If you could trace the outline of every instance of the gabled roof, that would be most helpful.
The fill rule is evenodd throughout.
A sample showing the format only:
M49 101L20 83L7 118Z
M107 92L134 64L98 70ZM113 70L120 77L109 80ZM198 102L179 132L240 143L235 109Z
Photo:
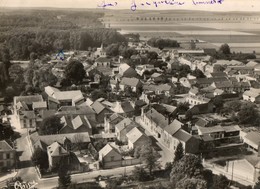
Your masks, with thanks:
M129 141L134 144L135 142L139 140L139 139L143 137L143 138L147 138L148 139L137 127L134 127L133 129L129 131L126 135Z
M14 99L14 104L16 105L19 101L22 102L26 103L27 104L32 104L34 102L39 102L43 101L43 99L41 95L33 95L31 96L15 96Z
M117 113L114 113L109 117L109 121L112 122L119 118L120 119L122 120L125 119L124 117Z
M120 83L120 85L125 85L133 87L137 87L140 82L140 80L136 78L131 78L123 77Z
M78 115L82 114L86 115L91 114L95 114L95 112L92 107L88 106L62 106L62 108L61 106L56 114L61 115L67 115L65 114L74 115Z
M58 142L59 144L63 144L64 140L64 138L66 138L72 142L72 143L76 143L75 138L78 135L82 136L82 143L86 143L91 141L90 140L89 133L88 132L76 133L64 134L46 135L40 135L36 132L32 134L31 133L30 138L31 140L33 145L40 141L42 145L43 144L45 145L43 146L48 146L55 142Z
M123 73L128 69L131 67L129 65L125 63L121 63L119 67L119 70Z
M100 57L96 59L95 62L110 62L111 60L111 59L104 57Z
M48 145L47 150L52 157L64 155L66 155L69 153L57 142L52 143L49 147Z
M115 105L111 110L116 113L123 113L121 114L126 113L133 112L134 110L134 109L130 102L129 101L125 101L123 102L116 102Z
M168 125L168 119L158 112L153 108L145 113L147 117L156 123L159 127L164 128Z
M56 88L49 86L48 86L43 89L45 89L45 93L49 96L51 96L56 92L60 92L60 90Z
M249 140L258 146L260 142L260 133L251 131L252 132L247 133L247 135L243 138L247 138L245 139Z
M225 130L221 127L223 126L217 125L219 126L205 127L201 127L197 126L198 130L200 131L202 135L204 134L208 134L218 132L224 132Z
M101 103L97 101L95 101L91 106L98 115L100 113L105 109L107 108Z
M0 142L0 152L11 151L15 150L4 140L3 140L1 141Z
M105 144L107 145L103 147L99 152L99 154L103 157L104 157L110 153L112 151L116 152L117 153L121 156L121 155L118 151L118 150L113 147L111 147L113 146L109 144Z
M32 109L43 108L47 108L47 104L46 101L41 101L43 102L33 102L32 107L34 108Z
M149 77L153 78L156 78L162 76L162 74L158 73L154 72L156 73L154 73Z
M180 130L183 124L179 121L176 119L170 124L168 125L163 129L170 135L174 135L178 130Z
M125 118L117 124L115 125L115 129L116 128L120 131L124 129L131 124L135 123L129 118Z
M89 122L86 117L87 116L79 116L78 114L78 116L74 118L71 122L72 122L72 125L74 129L75 130L84 125L89 126L87 127L92 128Z
M192 135L191 135L185 131L181 129L180 128L177 132L176 131L174 135L173 133L173 137L174 137L179 140L185 142L189 141L192 137Z
M73 90L71 91L67 91L53 92L55 93L51 96L54 98L60 101L63 100L72 100L76 97L83 96L81 91L79 90Z

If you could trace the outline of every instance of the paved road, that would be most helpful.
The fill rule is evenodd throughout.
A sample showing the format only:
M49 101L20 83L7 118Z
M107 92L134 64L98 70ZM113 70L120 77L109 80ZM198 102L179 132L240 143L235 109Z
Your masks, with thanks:
M112 169L95 171L86 173L73 175L71 176L72 180L72 182L80 183L85 182L94 178L100 175L103 176L108 176L121 175L123 176L124 174L128 175L132 174L133 169L134 171L135 166L126 166L128 167L123 167ZM57 186L58 184L58 177L53 177L55 178L42 179L38 181L38 185L35 187L39 188L50 189Z

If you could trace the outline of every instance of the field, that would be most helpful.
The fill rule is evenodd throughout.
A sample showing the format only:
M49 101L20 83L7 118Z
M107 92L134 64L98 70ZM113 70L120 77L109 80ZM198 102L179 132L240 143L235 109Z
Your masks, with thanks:
M162 21L159 23L154 23L150 21L140 21L138 22L134 21L132 22L121 21L117 22L110 23L110 27L114 28L118 28L120 33L124 34L127 33L140 33L141 39L146 40L152 37L159 37L175 39L179 41L179 42L188 41L192 39L196 39L202 41L208 42L215 46L219 47L221 44L226 43L230 44L232 51L241 52L239 51L251 53L255 50L257 54L260 54L260 23L254 22L243 22L225 23L224 21L208 22L202 23L204 22L195 23L197 22L183 22L185 23L177 22L169 22L169 23Z

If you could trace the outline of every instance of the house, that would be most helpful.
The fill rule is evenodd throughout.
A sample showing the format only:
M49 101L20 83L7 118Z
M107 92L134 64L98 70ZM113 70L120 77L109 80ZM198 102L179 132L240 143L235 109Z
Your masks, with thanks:
M260 133L252 131L248 133L243 137L244 144L246 144L248 148L250 148L256 151L260 150L259 149L260 139Z
M95 57L106 57L106 55L107 57L106 52L103 46L103 43L102 43L100 48L97 48L96 52L95 53Z
M95 59L95 61L93 65L99 67L97 66L110 67L111 63L111 59L110 59L106 57L97 57L99 58Z
M15 154L16 152L5 140L1 140L3 141L0 141L0 167L3 168L9 169L14 167L16 161Z
M142 132L136 127L132 128L126 135L126 136L128 140L128 147L129 149L133 149L139 147L140 147L148 143L150 139Z
M101 163L103 168L113 168L120 167L122 163L122 156L118 150L111 145L110 144L106 144L99 152L99 160Z
M48 86L46 87L45 88L45 92L48 96L48 105L49 109L58 109L58 107L63 106L75 106L83 104L85 101L85 100L81 91L80 90L64 91L60 91L57 89L53 87Z
M151 81L159 83L160 82L163 80L163 75L159 73L155 73L157 72L153 73L150 77L150 79Z
M37 111L43 110L46 109L46 104L43 100L42 96L40 95L36 95L32 96L15 96L14 99L14 104L13 106L14 110L14 114L16 117L18 121L21 128L34 128L36 127L37 115Z
M118 68L117 67L118 73L121 77L125 77L132 78L137 76L137 75L136 71L127 64L125 63L121 63L123 64L120 64Z
M153 84L144 84L143 86L143 90L146 91L151 91L155 92L156 95L159 95L164 94L166 96L171 96L173 93L173 83L172 85L168 84L161 84L157 85Z
M188 111L192 113L192 115L204 114L209 113L213 113L215 109L215 106L210 102L208 103L194 105L192 108L191 107Z
M137 65L135 69L138 75L142 76L145 71L151 71L155 69L154 66L155 65L144 64L146 65Z
M55 142L57 142L61 145L67 150L69 150L74 147L73 146L81 144L81 146L85 147L85 149L90 142L90 137L88 132L82 133L68 133L64 134L44 135L39 135L38 132L35 132L30 135L29 140L28 140L31 146L33 151L38 148L42 148L41 149L46 151L47 150L47 146L49 146Z
M102 123L100 122L104 122L104 117L105 119L106 114L112 113L112 111L107 106L100 102L96 100L91 106L96 113L96 118L97 122Z
M221 125L202 127L204 126L197 126L196 124L195 128L196 127L198 131L198 135L201 136L210 136L213 140L226 139L231 139L231 138L235 139L235 138L239 139L240 137L240 132L241 128L237 125L225 126L219 126Z
M131 130L136 127L138 127L138 125L133 121L129 118L126 118L122 120L122 121L115 125L115 131L117 139L118 140L124 143L128 142L127 141L127 139L126 134Z
M125 101L121 102L117 101L115 102L113 107L111 107L111 110L115 113L119 114L125 117L133 117L135 112L135 109L130 101Z
M91 136L92 134L92 128L91 124L88 119L85 115L77 115L77 116L73 118L72 114L71 116L62 116L61 119L61 123L64 125L59 131L60 134L73 133L79 133L88 132Z
M260 89L253 88L249 88L251 89L246 91L243 93L243 100L252 101L250 102L259 103L260 101Z
M56 113L56 115L64 116L65 115L74 115L72 116L82 115L86 116L89 120L94 121L96 121L96 113L91 106L86 105L82 105L80 106L64 106L60 107Z
M65 158L63 157L67 157L69 156L69 152L62 147L58 142L55 142L53 143L47 147L47 151L49 166L49 168L57 167L61 160Z
M126 89L126 88L130 88L132 92L137 92L137 89L141 87L142 85L141 81L139 79L135 78L131 78L123 77L120 83L119 84L120 89L123 91L127 90Z
M227 163L225 167L226 173L235 175L233 176L242 180L246 180L252 183L258 182L257 181L259 176L260 166L260 162L259 157L253 156L246 156L246 157L242 159L238 159L227 161Z
M142 112L141 118L145 129L149 131L153 136L157 138L161 138L162 135L165 127L168 125L169 125L169 118L164 116L153 108L149 109L147 112L143 112L145 111L143 107Z
M115 131L115 125L122 121L124 118L123 116L117 113L113 113L113 114L106 116L105 115L104 126L105 133L114 133Z

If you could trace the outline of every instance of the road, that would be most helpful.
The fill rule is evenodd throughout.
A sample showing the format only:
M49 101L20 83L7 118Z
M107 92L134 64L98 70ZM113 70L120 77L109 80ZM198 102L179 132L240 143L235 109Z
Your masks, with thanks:
M107 176L122 175L122 176L126 174L126 175L130 175L134 169L136 165L134 166L130 166L117 168L113 169L103 170L94 171L80 174L71 175L72 181L73 182L80 183L85 182L94 178L100 175L103 176ZM52 178L45 179L41 179L38 181L38 185L35 187L39 188L50 189L57 186L58 184L58 177L54 177Z
M156 145L160 147L162 151L160 152L161 156L161 158L159 160L162 166L163 168L167 162L172 162L174 158L174 152L170 151L166 146L165 147L161 141L154 137L153 137L156 141ZM135 119L138 124L145 129L145 128L142 123L140 115L139 117L136 117ZM147 130L145 130L145 134L148 136L152 136L152 134Z

